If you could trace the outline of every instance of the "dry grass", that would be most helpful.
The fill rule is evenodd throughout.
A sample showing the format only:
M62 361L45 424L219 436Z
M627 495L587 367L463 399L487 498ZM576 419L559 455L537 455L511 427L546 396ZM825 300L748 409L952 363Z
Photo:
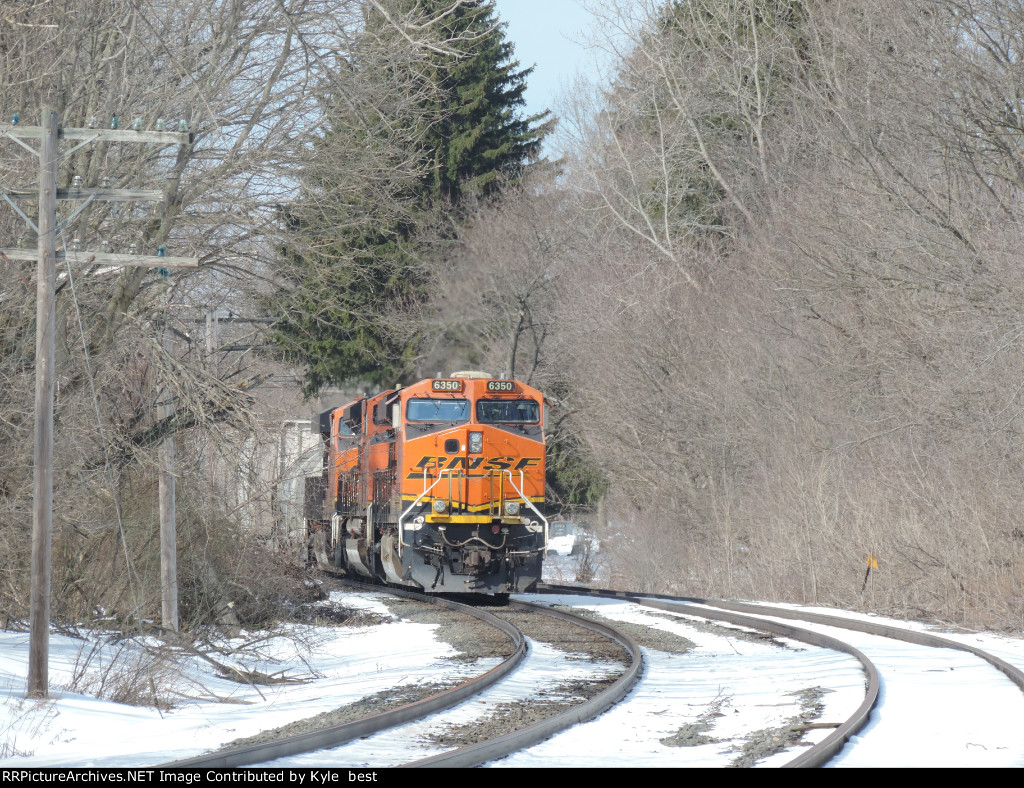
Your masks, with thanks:
M87 695L116 703L169 710L182 695L181 689L186 682L181 669L180 656L167 647L142 644L134 640L122 640L112 654L108 653L107 644L101 640L81 648L74 664L70 681L63 686L63 690Z
M18 748L19 736L25 736L30 740L34 739L54 721L58 715L55 704L52 700L35 700L18 697L9 697L4 703L14 710L6 727L0 730L0 759L19 757L31 757L34 751Z

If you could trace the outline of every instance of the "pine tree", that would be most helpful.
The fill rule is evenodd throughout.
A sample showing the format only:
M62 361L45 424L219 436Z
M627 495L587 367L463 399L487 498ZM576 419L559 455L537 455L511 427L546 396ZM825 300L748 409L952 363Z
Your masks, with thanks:
M491 194L495 189L501 174L517 182L525 163L537 155L542 140L552 124L544 121L549 113L522 118L519 111L525 102L526 80L533 68L519 70L512 44L504 39L505 23L497 23L493 1L464 4L445 21L445 31L458 57L435 57L439 122L428 130L425 143L435 154L428 184L430 196L457 206L465 196ZM430 0L425 4L438 13L451 3L446 0Z
M521 117L528 69L520 70L501 24L497 24L492 0L398 0L398 11L438 20L433 27L439 46L414 48L391 19L369 8L361 44L336 78L337 92L324 98L326 130L303 177L302 200L285 211L293 236L282 249L282 277L288 286L268 299L268 306L282 316L272 335L291 360L305 365L304 390L310 395L327 384L358 380L392 384L410 370L417 346L416 333L395 327L394 313L412 313L426 299L430 258L441 245L427 241L445 237L445 225L457 219L466 200L494 195L502 182L517 182L549 129L544 116Z

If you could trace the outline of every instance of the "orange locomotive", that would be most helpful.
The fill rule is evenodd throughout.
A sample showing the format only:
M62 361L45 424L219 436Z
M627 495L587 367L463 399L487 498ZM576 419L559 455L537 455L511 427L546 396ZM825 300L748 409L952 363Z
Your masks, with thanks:
M366 397L320 414L321 434L326 444L322 497L307 510L316 562L376 580L435 592L504 594L529 590L540 578L542 559L547 540L547 521L542 513L545 487L545 453L542 393L518 381L493 379L483 373L463 372Z

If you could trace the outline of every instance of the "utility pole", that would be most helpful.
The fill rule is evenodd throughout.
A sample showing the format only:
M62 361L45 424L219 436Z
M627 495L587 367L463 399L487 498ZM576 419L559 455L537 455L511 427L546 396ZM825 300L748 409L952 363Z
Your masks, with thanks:
M179 631L179 617L177 587L176 548L175 471L175 443L172 429L163 439L158 450L158 458L160 467L158 487L159 493L160 528L161 602L162 622L165 628ZM169 388L165 387L161 394L157 420L170 422L174 415L174 409ZM166 308L161 326L161 346L166 353L171 353L170 330L168 323L169 314Z
M13 201L37 196L32 191L14 191L0 195L38 235L38 247L35 253L27 249L0 249L8 259L37 260L37 311L34 476L34 499L30 607L30 642L28 696L48 697L48 645L50 606L53 484L54 373L56 321L55 290L57 259L81 259L109 265L139 265L165 268L198 266L198 258L57 252L56 235L94 201L162 200L161 191L76 188L57 190L59 140L82 140L64 156L95 141L188 145L193 139L188 132L145 132L137 130L118 130L116 120L112 118L111 129L60 128L56 111L45 106L41 111L41 126L18 126L18 115L14 116L12 124L0 124L0 138L7 137L40 159L38 226ZM57 222L57 203L62 200L74 200L83 202L60 226ZM38 151L24 140L41 140Z
M44 133L40 149L40 171L36 317L36 370L33 489L34 493L32 550L31 559L29 695L47 697L48 636L50 609L51 547L52 543L54 375L56 321L55 316L55 251L57 148L57 114L49 109L43 109L41 121ZM38 632L44 632L46 636L39 638Z

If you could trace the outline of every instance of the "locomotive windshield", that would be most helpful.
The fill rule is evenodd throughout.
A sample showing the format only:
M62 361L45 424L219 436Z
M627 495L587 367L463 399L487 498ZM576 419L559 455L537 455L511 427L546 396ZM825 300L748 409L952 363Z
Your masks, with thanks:
M538 403L533 400L494 400L482 399L477 402L476 412L479 423L500 423L504 424L517 423L536 424L539 420L540 409Z
M467 399L448 399L414 398L409 400L406 413L407 420L411 422L447 422L460 423L469 421L469 404Z

